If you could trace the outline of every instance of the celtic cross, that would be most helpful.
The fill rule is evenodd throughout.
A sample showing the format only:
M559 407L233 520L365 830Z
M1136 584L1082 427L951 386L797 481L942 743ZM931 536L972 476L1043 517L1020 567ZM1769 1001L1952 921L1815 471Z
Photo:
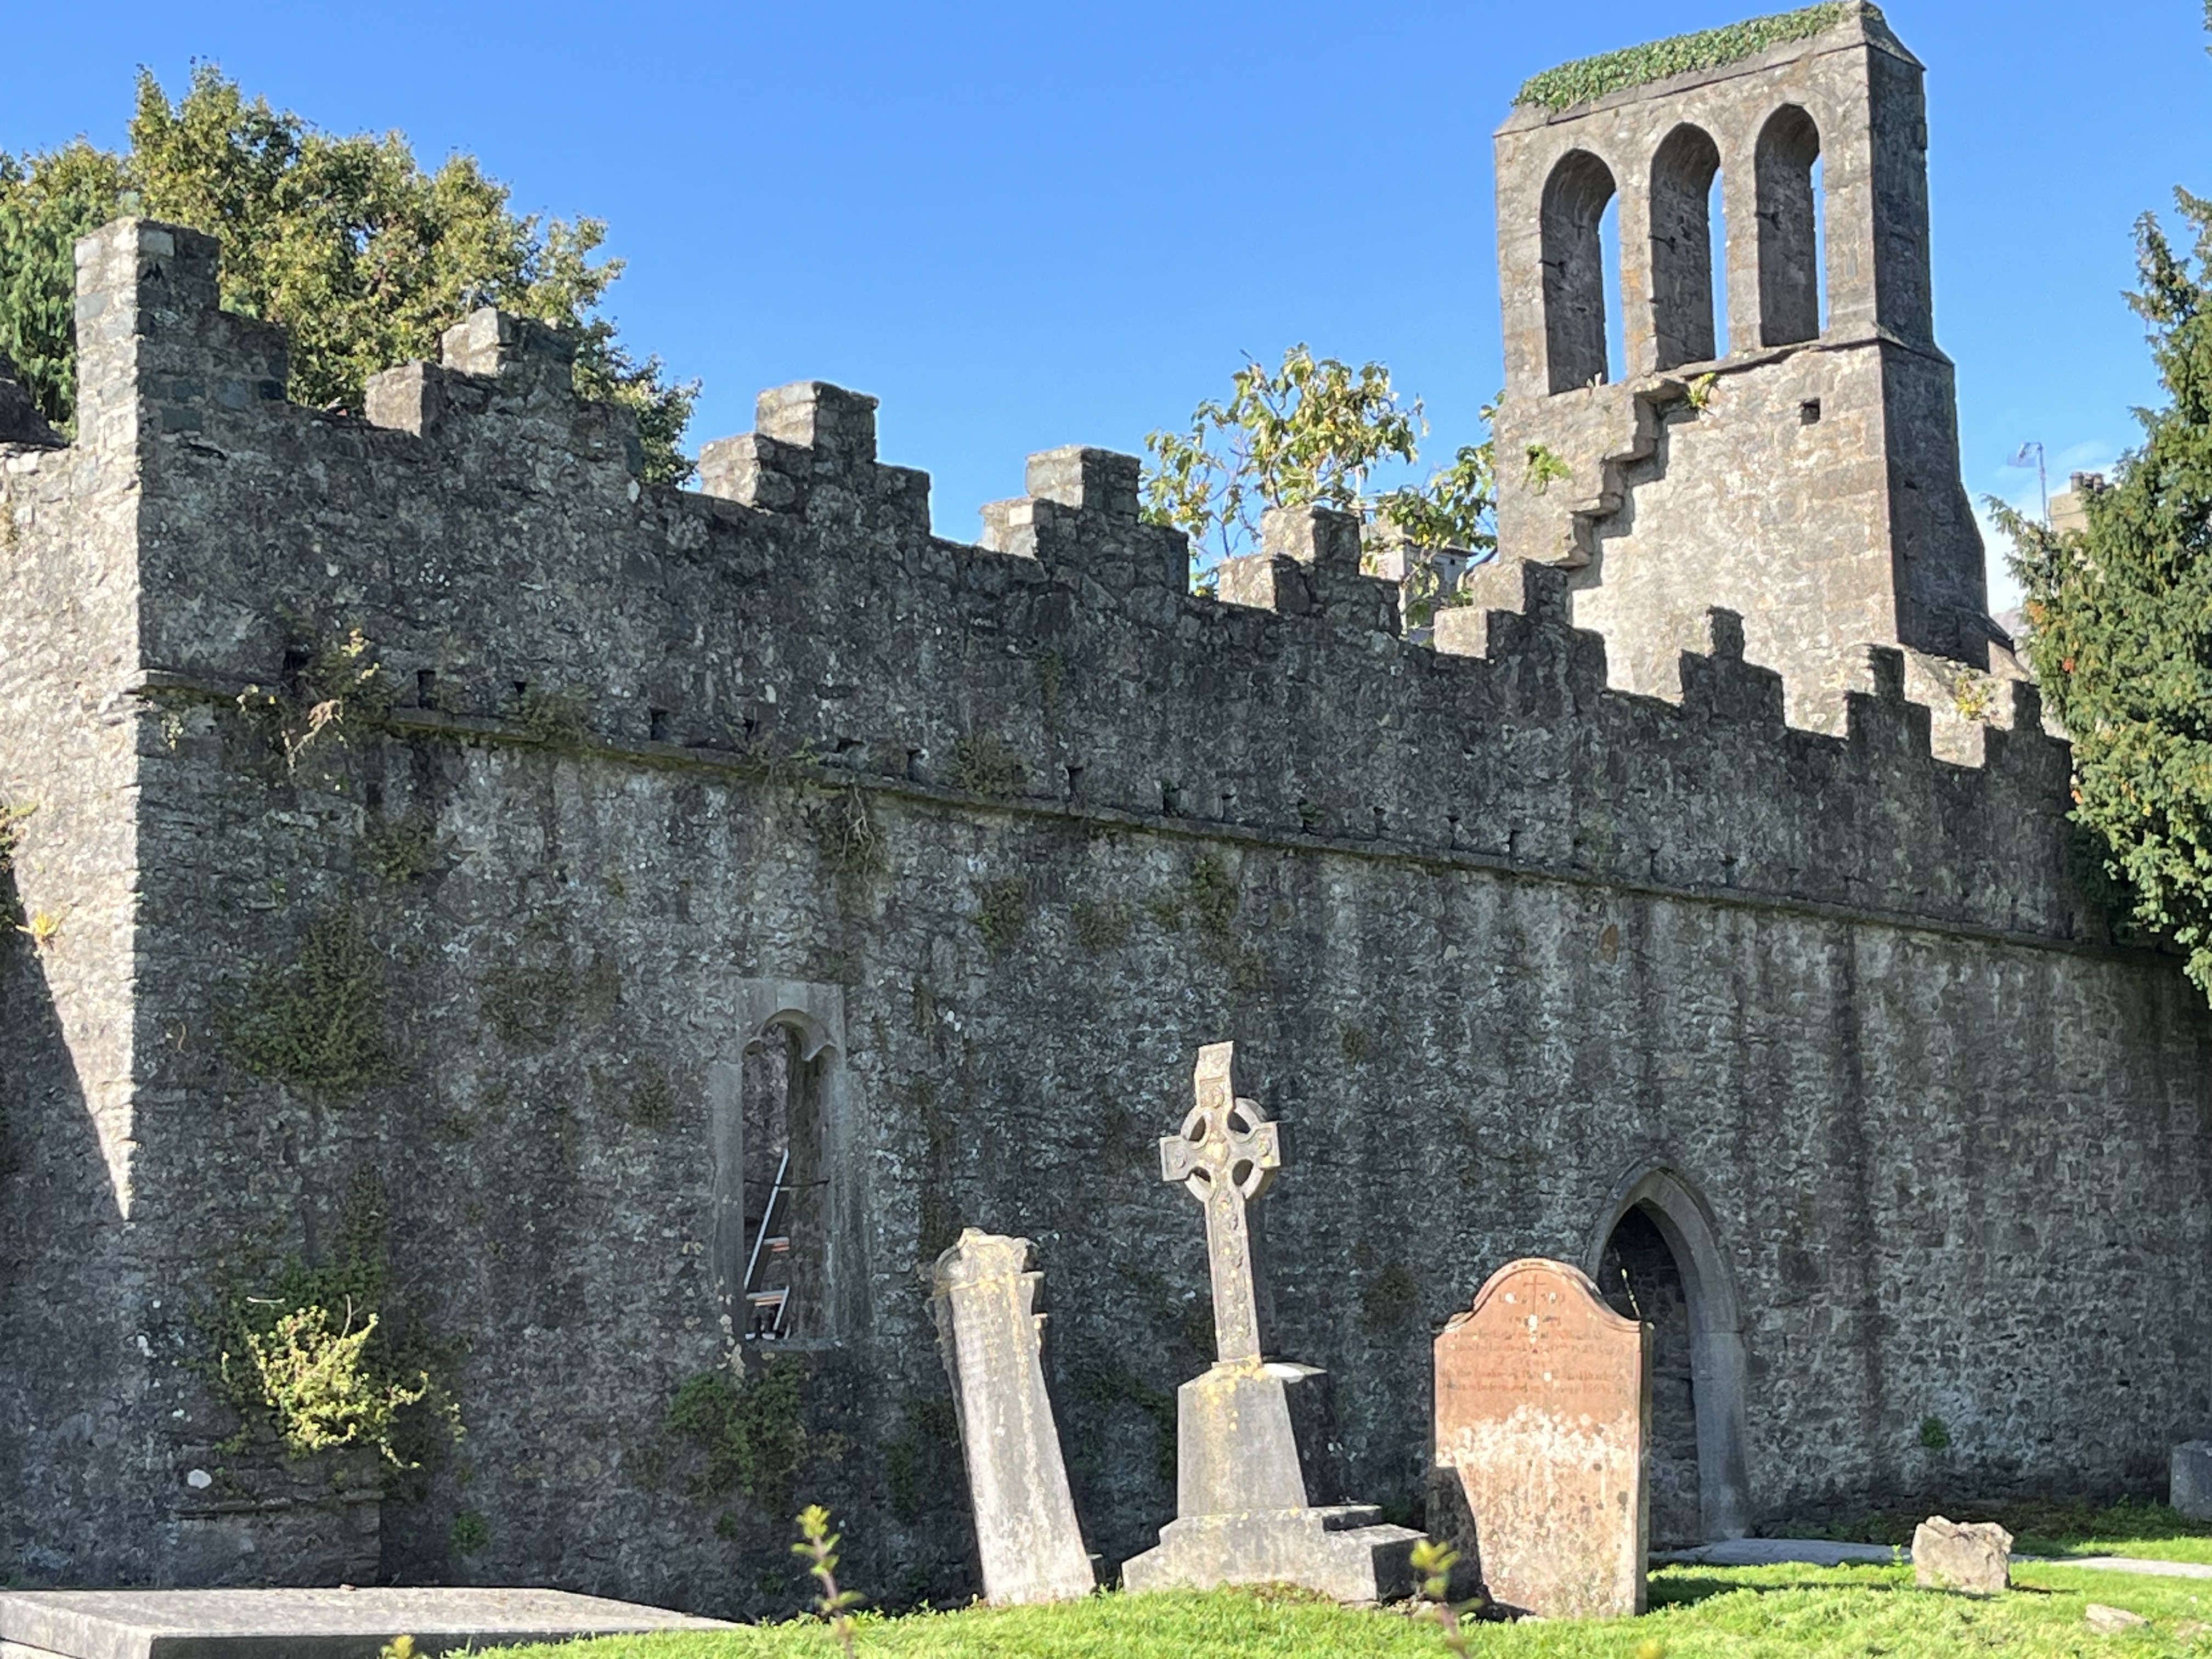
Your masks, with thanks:
M1194 1073L1195 1103L1177 1133L1159 1141L1163 1181L1181 1183L1204 1205L1218 1358L1223 1362L1259 1360L1263 1349L1253 1236L1246 1207L1265 1193L1281 1162L1278 1125L1263 1118L1256 1103L1235 1096L1232 1042L1205 1046L1200 1049Z

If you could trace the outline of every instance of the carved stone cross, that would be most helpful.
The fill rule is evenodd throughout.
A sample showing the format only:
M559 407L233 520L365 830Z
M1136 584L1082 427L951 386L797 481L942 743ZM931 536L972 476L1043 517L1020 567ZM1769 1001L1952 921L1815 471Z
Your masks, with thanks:
M1223 1362L1256 1360L1264 1356L1253 1237L1246 1206L1263 1194L1282 1164L1278 1125L1263 1117L1255 1102L1236 1097L1233 1073L1234 1043L1224 1042L1201 1048L1194 1073L1195 1103L1178 1133L1160 1140L1163 1181L1182 1183L1205 1207L1218 1359Z

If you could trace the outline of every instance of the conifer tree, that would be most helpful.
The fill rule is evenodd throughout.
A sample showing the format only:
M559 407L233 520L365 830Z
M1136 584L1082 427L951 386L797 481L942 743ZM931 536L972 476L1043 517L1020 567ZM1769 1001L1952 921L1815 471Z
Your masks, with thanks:
M2152 354L2170 402L2143 415L2144 443L2123 459L2107 484L2086 493L2086 527L2057 534L2008 509L1999 514L2014 540L2013 567L2025 590L2031 662L2047 696L2073 739L2075 817L2100 838L2107 872L2123 883L2132 921L2185 949L2189 977L2212 996L2212 200L2177 190L2177 210L2187 234L2179 247L2151 214L2136 228L2141 287L2130 301L2148 323Z
M481 305L496 305L578 332L577 388L586 396L627 404L637 414L648 480L677 483L691 470L680 447L697 384L673 382L657 357L633 358L599 307L622 262L592 258L606 228L592 218L570 222L512 213L507 188L485 175L473 157L458 155L425 173L401 134L333 136L243 92L212 65L200 65L183 98L173 104L150 73L141 71L127 149L110 153L81 139L52 152L0 156L0 344L48 419L66 433L74 419L73 240L125 211L186 225L216 236L222 252L222 302L228 308L286 325L291 336L291 398L305 404L359 410L368 375L412 358L436 359L441 331Z

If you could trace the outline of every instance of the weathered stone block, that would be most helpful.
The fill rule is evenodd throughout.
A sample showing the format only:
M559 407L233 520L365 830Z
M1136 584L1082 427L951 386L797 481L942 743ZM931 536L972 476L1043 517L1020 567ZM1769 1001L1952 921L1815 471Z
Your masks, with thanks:
M1916 1529L1912 1547L1916 1583L1922 1587L1949 1589L1978 1595L1996 1595L2008 1587L2008 1558L2014 1539L2008 1532L1995 1522L1958 1523L1937 1515L1921 1522Z
M1131 1592L1244 1583L1292 1583L1347 1603L1361 1604L1401 1599L1415 1589L1410 1553L1421 1534L1403 1528L1380 1524L1380 1511L1370 1505L1300 1507L1285 1510L1180 1517L1162 1529L1159 1547L1125 1563L1122 1584Z

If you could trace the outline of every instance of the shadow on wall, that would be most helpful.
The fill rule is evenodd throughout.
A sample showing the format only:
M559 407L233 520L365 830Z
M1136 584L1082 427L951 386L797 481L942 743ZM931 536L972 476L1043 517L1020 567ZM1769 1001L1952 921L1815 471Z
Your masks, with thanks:
M138 1348L133 1248L48 982L45 952L60 945L33 942L12 872L0 878L0 1489L71 1494L39 1505L35 1527L25 1505L0 1505L0 1576L25 1585L128 1582L145 1576L158 1518L152 1511L152 1485L126 1462L149 1439L136 1418L155 1369Z

